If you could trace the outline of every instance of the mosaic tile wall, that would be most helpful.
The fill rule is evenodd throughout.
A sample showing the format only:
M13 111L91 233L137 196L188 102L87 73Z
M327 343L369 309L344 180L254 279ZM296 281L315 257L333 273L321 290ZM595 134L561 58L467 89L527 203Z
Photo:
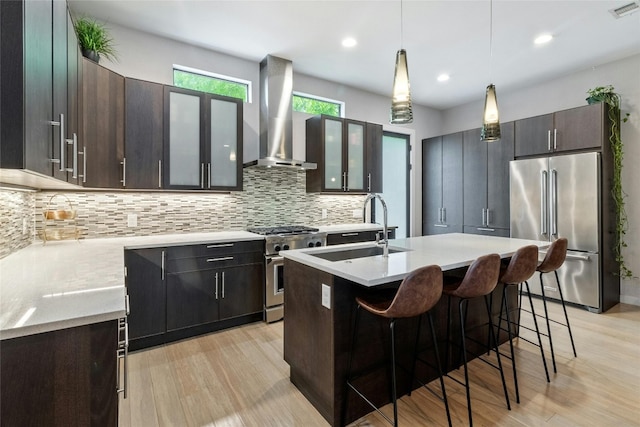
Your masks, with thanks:
M35 192L0 190L0 259L12 253L29 245L33 241L34 231L34 209L36 196Z
M244 170L244 191L229 194L148 192L67 192L63 193L43 192L36 194L35 212L41 212L54 194L63 194L64 197L54 197L52 207L65 208L67 197L78 213L77 224L83 231L84 238L88 238L231 230L242 230L252 226L287 225L304 225L313 226L360 222L361 218L354 218L352 214L355 209L361 212L364 195L330 195L306 194L306 172L281 168L264 169L260 168L249 168ZM137 215L137 227L127 227L128 214ZM37 232L42 229L42 216L35 215ZM322 209L327 209L327 218L322 220Z

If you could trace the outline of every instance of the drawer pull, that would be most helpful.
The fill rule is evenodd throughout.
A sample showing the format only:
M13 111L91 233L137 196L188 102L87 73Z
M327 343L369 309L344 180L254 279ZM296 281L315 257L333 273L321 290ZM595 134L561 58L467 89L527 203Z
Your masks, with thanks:
M356 232L352 233L342 233L341 236L344 237L358 236L360 234Z
M448 228L449 226L450 225L444 224L434 224L435 227Z
M205 261L208 262L212 262L225 261L232 260L235 258L232 256L226 256L228 257L213 258L209 258Z
M232 247L235 245L232 243L228 243L226 244L221 244L207 245L206 248L208 249L217 248Z
M491 232L495 232L495 229L491 228L484 228L480 227L476 229L479 231L484 231Z

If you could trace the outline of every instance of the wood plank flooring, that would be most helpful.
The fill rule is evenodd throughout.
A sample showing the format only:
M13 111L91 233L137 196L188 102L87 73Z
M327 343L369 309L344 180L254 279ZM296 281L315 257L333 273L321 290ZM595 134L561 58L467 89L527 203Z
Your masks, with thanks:
M120 401L120 427L185 426L247 427L260 426L328 426L326 422L288 379L289 368L282 358L283 338L283 322L273 324L257 323L129 354L129 397ZM640 426L640 307L620 304L604 314L594 314L579 308L568 308L578 355L574 359L565 327L552 326L558 373L554 375L547 344L547 353L551 382L546 382L538 348L522 340L516 342L521 404L515 404L510 362L505 360L505 372L512 402L512 411L507 410L497 372L478 361L470 363L471 390L474 425L482 426ZM442 402L423 388L399 400L399 424L405 426L446 426L446 419ZM454 425L467 425L465 389L453 381L446 380ZM388 426L383 418L373 412L351 426ZM558 304L550 304L552 317L560 319L561 308ZM390 415L393 409L388 404L382 411ZM501 350L508 353L508 344L503 344ZM523 324L529 317L523 313Z

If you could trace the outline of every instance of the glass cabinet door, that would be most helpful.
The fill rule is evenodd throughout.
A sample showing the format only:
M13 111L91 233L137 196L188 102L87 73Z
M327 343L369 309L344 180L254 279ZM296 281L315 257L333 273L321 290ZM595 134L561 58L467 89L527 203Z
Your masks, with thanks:
M347 191L360 191L364 190L364 168L365 164L364 157L364 141L365 125L362 123L347 122L347 158L348 162L347 175Z
M207 168L208 181L209 187L236 187L238 183L237 175L238 161L238 112L237 103L218 99L211 99L210 104L210 164Z
M201 142L200 133L201 125L200 120L201 109L200 96L171 91L169 95L169 118L170 122L169 131L169 186L182 186L196 188L201 188L201 172L202 166L200 162Z
M327 118L324 123L324 188L328 190L341 190L343 186L343 159L342 154L343 150L342 137L343 132L342 121L329 119Z

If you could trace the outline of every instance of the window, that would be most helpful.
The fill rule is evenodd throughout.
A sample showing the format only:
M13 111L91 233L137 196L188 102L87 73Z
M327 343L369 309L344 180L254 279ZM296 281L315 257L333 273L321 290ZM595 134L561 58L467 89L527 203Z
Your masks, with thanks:
M302 93L294 92L293 97L293 111L308 113L313 115L322 114L337 117L344 117L344 102L324 98Z
M191 68L177 65L173 65L173 77L175 86L190 89L226 96L242 99L245 102L251 102L251 81L244 80Z

